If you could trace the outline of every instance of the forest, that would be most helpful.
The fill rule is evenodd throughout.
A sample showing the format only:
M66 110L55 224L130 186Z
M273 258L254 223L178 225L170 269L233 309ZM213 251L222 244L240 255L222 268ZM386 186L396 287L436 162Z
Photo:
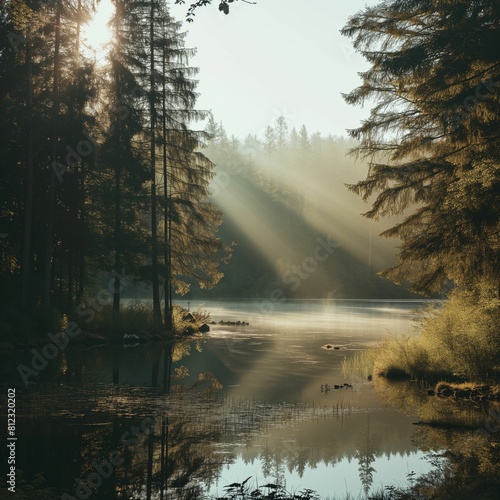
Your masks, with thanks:
M172 295L175 286L182 288L183 277L194 279L200 286L211 287L222 277L218 266L228 258L231 249L215 234L222 218L220 210L207 200L214 165L202 151L210 136L192 124L206 115L196 108L196 69L188 64L194 49L185 48L181 24L170 16L165 2L116 2L111 25L114 40L108 54L108 65L97 64L81 43L82 27L95 9L95 1L3 2L0 12L0 48L2 129L0 135L2 155L1 219L2 242L0 252L2 303L7 325L34 313L42 324L49 326L54 313L67 314L84 305L85 298L112 280L104 289L112 305L114 326L119 329L123 283L148 282L155 328L172 331Z
M500 4L497 0L395 0L339 3L268 0L177 0L187 24L175 18L168 0L112 0L105 47L89 48L88 28L105 0L3 0L0 9L0 381L8 400L8 422L0 432L9 450L8 489L30 499L119 498L320 498L316 488L328 498L497 499L500 482ZM260 51L259 62L284 40L293 50L277 53L263 65L261 95L272 78L301 91L298 118L277 111L256 134L242 90L235 100L228 76L245 79L257 72L255 60L228 56L245 35ZM199 107L200 74L185 26L210 22L204 38L227 35L216 54L227 70L217 75L226 106L249 131L237 136L215 110ZM314 115L303 111L330 100L368 111L345 135L315 130ZM356 57L364 60L357 84L337 95L320 93L320 81L332 85L359 66ZM300 73L300 87L286 75L310 59L315 66ZM338 36L349 43L350 53L328 29L344 16ZM243 19L259 20L248 35ZM225 32L221 23L234 21L236 29Z
M222 269L224 276L215 288L205 291L193 286L185 297L208 298L212 297L239 298L268 297L272 290L280 290L286 298L401 298L414 296L403 287L397 287L388 280L377 276L377 271L393 263L394 246L392 242L377 237L381 226L364 221L359 215L367 206L345 188L345 184L353 182L367 173L365 164L348 157L348 152L357 145L357 141L309 132L304 124L297 131L282 114L258 136L249 134L242 140L228 135L222 123L217 123L211 115L205 129L211 138L204 153L215 163L215 177L211 185L210 200L224 212L224 219L219 232L221 239L229 245L234 243L231 260ZM319 241L327 248L323 258L314 259L314 253Z
M196 109L197 70L188 63L196 50L185 47L182 23L171 17L165 1L117 1L109 25L113 36L103 65L91 57L82 44L82 28L97 6L91 1L10 2L4 3L1 12L1 132L2 166L0 275L2 279L2 320L12 339L18 324L51 326L55 317L86 312L88 298L100 293L111 309L113 330L119 332L123 297L151 298L151 326L158 331L172 332L174 298L249 298L274 296L281 298L406 298L415 292L434 297L454 297L485 315L497 315L500 288L499 231L498 106L497 7L491 3L443 5L430 20L424 16L426 6L417 2L409 8L398 2L368 9L348 21L342 32L372 66L361 76L362 84L343 97L352 106L377 99L369 118L345 138L308 131L306 125L292 127L281 114L258 135L248 134L243 140L226 131L210 112ZM460 41L481 33L479 41L470 47L450 42L460 33ZM211 2L195 2L186 13L191 22L197 9ZM407 31L410 20L425 31ZM222 2L219 9L228 14L229 2Z
M107 63L99 63L85 48L81 34L96 6L93 1L6 2L1 9L1 85L3 174L1 216L2 323L12 339L19 324L50 329L55 317L89 309L88 299L104 288L107 305L112 307L113 328L119 332L122 297L152 299L152 327L172 332L173 299L183 297L260 297L279 289L285 298L322 297L334 298L409 297L409 293L376 276L376 272L392 263L393 245L376 238L380 228L362 222L358 215L366 207L344 187L366 174L364 164L345 157L356 141L308 132L305 125L296 130L281 115L258 136L249 134L243 141L227 133L211 114L196 108L196 69L188 63L195 49L185 48L182 24L171 17L165 2L117 2L110 24L114 39L106 55ZM309 258L321 238L335 248L324 263Z

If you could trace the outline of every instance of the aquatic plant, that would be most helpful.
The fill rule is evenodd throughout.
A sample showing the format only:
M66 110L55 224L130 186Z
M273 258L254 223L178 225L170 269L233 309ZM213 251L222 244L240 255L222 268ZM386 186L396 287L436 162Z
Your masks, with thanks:
M320 500L321 497L312 489L304 489L298 492L291 492L287 491L284 485L272 483L268 483L261 486L249 482L252 476L250 476L240 483L236 482L232 483L224 487L225 491L224 496L215 498L215 500L222 500L227 499L236 500L255 499L253 498L266 499L293 500Z

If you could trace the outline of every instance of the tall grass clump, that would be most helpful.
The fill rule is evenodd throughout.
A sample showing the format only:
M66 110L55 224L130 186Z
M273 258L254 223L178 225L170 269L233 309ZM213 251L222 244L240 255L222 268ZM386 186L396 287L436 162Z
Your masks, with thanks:
M404 379L408 378L421 379L427 378L430 373L436 371L432 365L431 355L422 344L420 338L408 334L407 334L383 340L377 347L374 357L373 369L375 374L381 375L391 379Z
M500 362L500 308L489 302L478 301L473 295L462 292L455 292L441 310L432 313L421 320L419 325L420 333L419 341L422 346L429 354L434 367L464 379L471 380L489 380L495 378Z
M410 378L431 381L442 379L457 379L477 381L493 381L500 372L500 308L498 303L490 301L482 301L472 294L461 291L456 291L450 294L450 299L441 307L429 306L415 322L413 332L385 339L374 348L358 354L344 362L344 372L362 375L372 374L394 379Z
M105 337L120 336L124 334L133 334L142 337L146 337L156 332L157 328L155 327L152 309L151 305L144 301L139 300L133 301L121 307L119 318L119 328L117 332L113 320L113 311L112 304L107 304L95 314L95 319L85 326L85 331L104 335Z
M344 377L351 376L357 377L365 380L372 376L373 372L374 359L375 349L364 350L355 352L351 357L344 357L342 364L342 373Z

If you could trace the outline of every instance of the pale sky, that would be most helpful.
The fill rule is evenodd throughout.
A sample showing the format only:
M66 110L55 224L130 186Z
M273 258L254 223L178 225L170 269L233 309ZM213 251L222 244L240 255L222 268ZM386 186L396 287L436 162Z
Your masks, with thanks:
M198 48L197 54L192 60L192 65L200 68L198 108L212 110L216 119L222 121L228 133L243 138L250 132L262 136L265 128L283 113L290 125L299 128L304 123L310 132L318 131L325 135L346 135L345 129L357 127L370 110L347 105L339 94L348 92L361 83L357 73L368 68L366 61L353 50L349 39L341 36L339 32L349 17L367 5L376 5L380 0L257 0L257 6L235 1L231 6L231 12L227 16L218 11L218 1L214 0L212 6L198 8L194 23L184 23L189 33L185 45ZM179 19L184 19L189 1L183 6L171 5L172 13Z
M320 132L324 135L346 135L346 129L358 127L362 119L368 116L369 110L346 105L340 92L348 93L361 83L357 73L368 68L366 61L353 50L351 41L338 33L349 17L368 5L376 5L380 0L257 0L257 6L240 2L232 2L230 15L225 15L218 11L218 0L213 0L213 5L198 8L194 23L187 23L184 18L191 0L182 5L176 5L170 0L171 11L176 18L183 21L188 34L185 46L197 48L197 54L191 61L191 65L199 68L198 109L212 110L217 121L222 121L229 135L233 134L242 139L249 133L262 137L266 126L275 124L276 118L282 113L288 121L290 129L305 124L309 132ZM97 58L104 59L110 34L105 24L112 11L111 0L101 0L99 9L100 13L84 32L94 46L102 44L102 49Z

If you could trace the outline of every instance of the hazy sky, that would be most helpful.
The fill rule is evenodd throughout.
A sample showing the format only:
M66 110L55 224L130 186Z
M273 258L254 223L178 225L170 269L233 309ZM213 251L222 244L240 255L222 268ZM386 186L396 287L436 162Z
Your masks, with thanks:
M190 63L199 68L199 108L213 111L215 118L223 122L228 133L243 138L249 133L261 135L268 125L274 125L277 116L283 113L292 128L305 124L310 132L318 131L323 134L346 135L346 128L356 128L370 110L348 106L341 97L341 92L347 93L360 84L358 72L368 68L366 61L354 51L350 40L341 36L339 32L349 17L368 5L375 5L380 0L256 0L258 5L250 5L240 1L232 3L230 15L225 15L218 11L218 0L213 0L213 5L199 8L193 23L184 22L189 0L181 7L170 0L173 15L183 22L188 33L186 47L197 47L197 53ZM103 43L104 49L98 58L102 58L109 46L110 31L105 27L112 10L111 0L100 0L100 14L84 32L90 37L94 46Z
M369 67L363 58L354 52L349 39L341 36L339 32L349 17L367 5L377 4L379 0L257 0L257 6L235 1L231 6L231 12L227 16L217 10L218 2L214 0L214 5L197 9L195 21L185 25L189 32L186 46L197 47L198 53L191 63L199 68L199 109L212 109L216 119L222 121L228 133L243 138L249 132L261 135L267 126L274 123L277 116L283 114L292 126L299 128L304 122L310 132L318 131L323 134L346 135L345 128L356 128L370 110L347 106L339 93L350 91L361 83L357 73ZM184 19L187 6L172 5L172 11L177 18Z

